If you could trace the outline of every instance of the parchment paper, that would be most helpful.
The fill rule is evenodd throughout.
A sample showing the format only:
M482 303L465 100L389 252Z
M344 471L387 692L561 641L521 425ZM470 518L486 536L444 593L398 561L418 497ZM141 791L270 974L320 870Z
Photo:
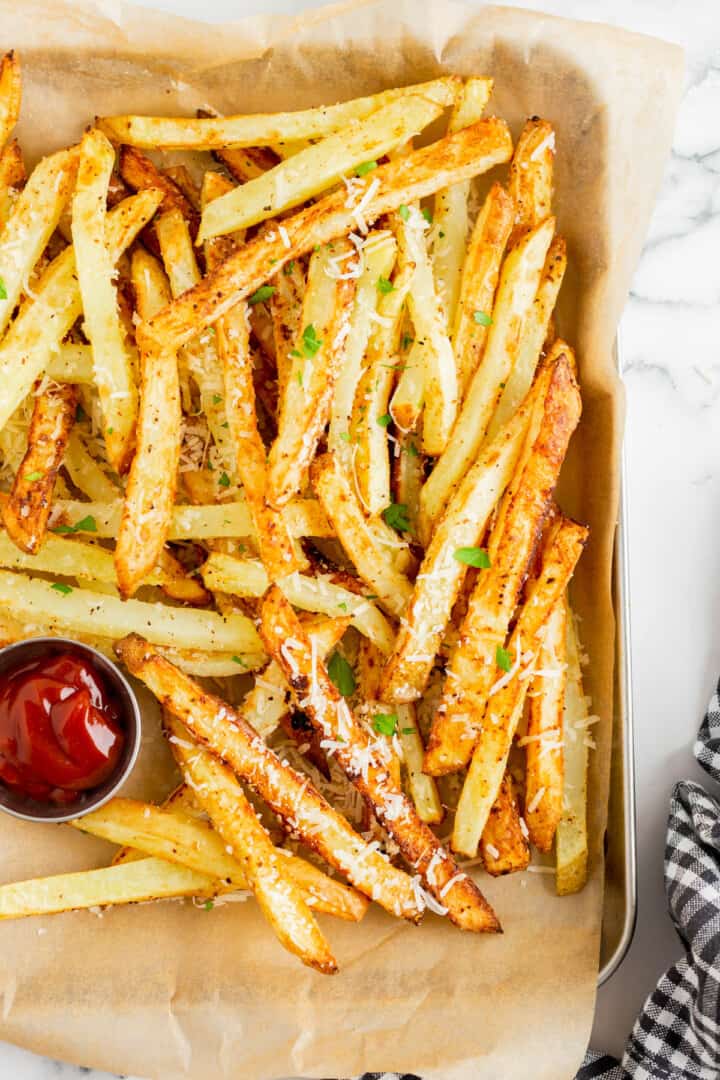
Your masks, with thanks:
M278 946L252 902L203 913L183 901L1 924L0 931L1 1037L49 1055L92 1066L160 1078L350 1077L367 1069L412 1071L430 1080L573 1077L588 1039L594 1003L602 897L602 849L612 725L613 618L610 577L623 406L611 355L612 343L671 139L683 58L674 46L630 33L504 8L402 0L362 3L314 11L299 19L259 18L242 24L210 27L110 2L76 3L0 0L2 47L22 50L25 93L20 136L31 158L76 139L95 113L140 111L187 112L206 103L226 112L308 107L431 77L441 72L494 75L497 84L490 107L518 130L525 116L547 116L557 128L557 212L570 254L558 328L578 349L585 410L563 477L563 505L593 529L574 589L583 639L592 660L587 682L600 723L591 776L592 871L587 888L577 897L557 899L552 876L536 873L482 882L506 929L498 938L465 936L433 915L417 930L372 910L361 926L324 920L342 972L328 979L304 969ZM64 827L40 827L0 816L2 881L103 864L110 848ZM128 792L158 796L168 790L172 769L152 710L147 709L145 750Z

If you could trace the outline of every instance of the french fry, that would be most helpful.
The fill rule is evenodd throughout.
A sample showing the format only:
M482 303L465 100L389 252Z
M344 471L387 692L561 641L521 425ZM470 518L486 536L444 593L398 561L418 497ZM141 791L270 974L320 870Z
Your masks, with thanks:
M394 236L387 230L373 230L367 236L357 259L358 265L346 262L342 264L345 273L358 273L355 299L350 319L350 329L345 341L343 360L335 382L328 437L328 448L342 463L348 473L352 472L352 451L350 441L350 425L357 386L362 373L364 356L373 328L373 322L381 295L378 288L378 281L390 278L396 258L397 245Z
M84 314L84 325L92 347L94 374L101 406L108 459L118 473L124 472L130 463L138 403L138 396L133 371L133 363L120 319L114 283L114 263L106 232L106 195L115 157L113 147L101 132L92 128L83 137L77 180L72 207L72 233L77 273Z
M173 296L180 295L198 282L201 276L197 263L191 235L187 226L185 217L179 207L173 206L163 210L155 222L155 229L164 265L170 284Z
M162 212L177 210L190 225L193 232L197 232L199 216L174 180L156 168L149 158L133 147L121 145L119 153L119 167L120 175L130 188L137 192L149 189L162 190Z
M530 848L520 821L518 806L512 777L506 772L481 837L480 850L486 872L493 876L498 876L525 870L530 862Z
M173 351L153 350L141 354L142 376L136 434L136 450L129 472L115 552L117 580L121 595L126 598L132 595L159 560L168 535L174 502L181 441L181 414L177 359ZM132 256L131 275L141 318L149 318L170 299L170 287L161 266L151 254L139 249Z
M496 410L489 424L487 438L491 439L518 407L531 383L541 354L545 349L544 343L551 328L552 315L567 265L566 241L557 235L550 245L533 306L523 326L523 336L515 363L506 383Z
M260 147L250 148L217 148L212 151L214 159L225 167L236 182L244 183L261 175L277 163L278 157L268 148ZM195 111L197 117L203 119L216 118L220 115L205 109L199 109Z
M76 273L74 249L69 247L53 260L33 287L33 298L24 301L0 345L0 428L4 427L12 414L42 375L49 360L82 312L82 303ZM105 239L112 265L155 212L160 201L160 193L151 189L120 204L107 215Z
M30 175L25 186L17 198L4 225L0 247L0 279L3 283L3 295L0 299L0 332L6 328L29 279L57 224L75 183L78 170L78 149L61 150L41 160Z
M549 374L534 389L514 418L482 453L461 483L433 533L415 583L415 587L384 672L382 683L382 698L391 702L413 701L421 696L426 686L444 634L467 573L466 557L482 563L483 557L478 546L493 510L512 477L522 451L533 411L544 396L549 380Z
M57 353L50 356L47 367L47 376L54 381L91 385L93 381L92 351L90 346L67 342L63 342L58 347Z
M280 508L307 486L309 467L319 439L329 418L334 382L341 363L343 341L349 327L349 318L355 290L353 280L339 280L331 276L332 258L352 250L349 241L342 241L332 246L325 246L313 254L310 260L301 321L303 327L296 342L291 370L281 403L277 437L271 448L268 461L269 479L267 497L271 505Z
M348 556L355 566L359 575L377 596L380 603L392 616L399 617L403 613L412 593L412 587L407 578L394 566L387 549L378 544L375 538L366 527L364 514L358 501L332 455L326 454L314 461L311 470L312 485Z
M398 718L397 726L409 791L420 819L427 824L439 824L443 820L444 812L435 780L423 771L424 747L414 704L398 704L394 707Z
M587 879L588 848L587 799L587 775L590 740L588 729L590 722L588 702L584 692L580 659L580 650L574 616L566 598L566 647L567 669L563 724L564 789L563 794L563 813L556 830L556 888L558 895L567 895L581 890Z
M247 244L185 295L138 329L138 333L158 338L169 345L180 346L211 324L233 304L248 297L267 281L269 266L277 273L288 263L320 245L327 244L362 223L369 226L382 215L452 184L477 175L508 159L511 152L511 140L506 124L494 118L482 121L442 140L372 171L357 190L355 200L349 205L345 190L327 195L317 203L297 212L283 222L289 246L279 237L265 233Z
M278 397L282 401L291 368L290 354L302 330L302 311L305 288L305 275L301 265L293 260L285 266L282 273L276 276L274 290L269 300L275 345L275 355L278 384Z
M392 646L393 634L391 626L373 602L335 582L332 574L303 575L297 573L280 580L278 584L290 603L299 608L335 617L349 616L352 624L361 633L368 637L387 655ZM203 581L209 589L244 596L262 597L271 583L260 560L241 558L213 551L202 568Z
M349 129L344 129L301 151L289 160L281 162L266 173L236 188L204 209L198 239L204 240L256 224L285 210L293 208L333 186L359 166L383 156L423 129L440 115L444 106L425 97L409 95L383 106L366 119Z
M199 212L201 208L201 194L199 188L186 165L180 164L165 166L161 171L162 175L172 180L180 190L194 211Z
M210 753L184 737L186 732L181 722L166 713L164 724L171 741L173 753L187 783L192 787L197 799L207 812L220 837L231 849L235 858L242 866L248 882L265 917L283 946L309 966L325 974L337 972L337 964L300 889L286 873L286 861L278 853L238 781L228 767Z
M451 345L447 332L447 321L433 275L432 265L426 247L425 234L428 224L415 203L406 207L406 221L400 216L397 232L401 260L414 269L408 304L415 332L415 339L407 365L401 376L391 404L390 411L399 427L404 431L414 427L417 419L412 413L413 398L417 409L417 394L422 387L423 418L422 439L425 453L437 456L443 452L455 419L458 402L457 374ZM408 380L414 387L407 398L411 412L405 410L406 386Z
M115 638L141 630L150 641L180 648L224 651L241 654L261 654L263 650L251 620L240 614L222 616L214 612L172 607L136 600L122 601L115 597L30 577L4 570L0 572L0 599L9 614L34 622L93 635Z
M471 760L456 812L452 841L453 851L474 857L491 809L501 786L513 737L522 713L526 695L540 643L538 637L556 603L562 596L587 539L588 529L566 519L559 521L548 537L538 578L531 585L508 644L507 652L513 664L491 689L481 714L484 719L482 729L476 738Z
M526 459L522 464L518 480L505 497L506 514L501 510L488 543L489 567L481 575L472 593L457 645L451 655L443 697L434 719L425 760L426 770L434 775L459 769L468 762L478 735L491 686L497 679L499 649L503 647L512 615L544 522L570 438L579 420L581 405L577 384L567 359L562 354L553 367L546 394L537 402L528 435Z
M298 619L278 588L273 586L265 598L262 609L261 633L267 649L284 670L296 703L305 713L323 739L322 745L337 761L349 779L371 805L377 818L399 845L406 860L417 872L431 896L431 909L446 914L460 928L481 932L497 932L500 928L496 916L471 878L461 873L453 859L418 816L412 804L394 782L387 766L387 756L382 739L372 742L330 680L322 661L318 660ZM418 887L418 895L426 900L427 894Z
M502 392L502 384L506 382L518 353L524 324L532 308L554 229L554 219L551 218L521 240L509 254L503 266L493 311L493 319L481 363L470 380L449 444L428 478L424 500L429 518L435 520L448 501L453 490L476 457Z
M438 293L444 309L449 330L453 328L460 287L461 271L465 255L468 226L468 198L470 191L469 180L436 193L434 204L433 221L435 237L433 256L433 269ZM476 77L467 80L457 97L447 130L451 133L478 121L482 115L492 92L493 79Z
M548 121L534 117L526 122L517 143L510 167L509 189L515 206L515 226L510 241L511 248L525 233L535 228L551 214L553 186L555 131Z
M97 120L98 125L116 142L144 148L185 149L224 149L230 147L262 147L285 141L324 137L341 130L354 121L363 120L382 107L399 98L420 95L443 106L452 104L460 82L457 77L447 76L430 82L391 90L331 106L323 106L296 112L201 118L174 118L131 115L107 117Z
M24 186L26 179L26 174L22 152L17 140L13 140L0 149L0 227L4 226L11 212L20 190Z
M62 463L69 434L75 419L77 392L73 386L65 385L38 394L35 399L28 437L28 447L17 473L8 500L2 505L2 517L9 536L21 550L30 553L36 552L43 541L52 508L53 491L58 471Z
M392 501L406 508L406 514L410 527L410 534L415 537L419 537L420 498L425 479L425 459L418 449L419 440L415 433L405 433L399 432L391 463L391 477Z
M220 700L208 694L151 649L140 637L129 637L118 643L117 652L132 674L140 678L174 715L183 722L196 738L230 766L238 777L256 790L274 811L290 824L307 845L348 877L355 887L396 915L416 921L420 914L410 877L387 862L364 842L308 781L282 762L236 712Z
M405 302L416 271L406 264L390 283L391 291L384 295L378 306L378 316L382 320L373 330L368 343L364 370L357 386L350 427L352 474L359 498L369 515L379 515L390 503L390 463L388 453L389 402L395 376L395 365L405 313Z
M459 297L456 307L452 335L453 348L457 367L460 399L464 395L470 380L480 364L492 319L494 300L501 263L513 223L513 202L503 187L497 183L490 189L476 222L462 267L462 276L458 289Z
M518 745L525 745L526 759L525 800L525 818L532 843L541 852L550 852L557 827L563 813L563 716L566 676L565 653L566 629L565 623L566 613L564 600L560 599L548 619L529 693L530 701L527 732Z
M177 505L173 508L168 540L223 538L247 538L253 535L252 521L246 502L240 500L221 504ZM90 530L99 538L114 538L118 532L122 508L121 503L87 503L71 500L61 499L55 501L54 522L74 526L88 515L94 519L95 528ZM302 499L291 502L285 511L292 536L326 537L332 535L329 523L316 499ZM89 530L78 527L77 531L81 533Z
M0 149L4 146L10 137L19 117L20 111L22 87L21 70L19 57L14 50L5 54L0 62Z

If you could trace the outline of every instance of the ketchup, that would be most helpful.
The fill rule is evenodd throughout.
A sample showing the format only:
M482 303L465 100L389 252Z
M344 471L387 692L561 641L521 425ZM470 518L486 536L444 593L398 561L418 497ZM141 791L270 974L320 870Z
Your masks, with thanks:
M124 735L119 723L119 708L109 697L102 678L86 658L69 650L27 662L0 676L0 781L10 788L34 800L62 804L76 801L78 793L97 786L113 773L123 749Z

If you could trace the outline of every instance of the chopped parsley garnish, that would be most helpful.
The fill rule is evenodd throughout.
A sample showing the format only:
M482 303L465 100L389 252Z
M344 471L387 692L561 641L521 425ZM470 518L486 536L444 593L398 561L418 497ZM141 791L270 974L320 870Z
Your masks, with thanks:
M388 714L378 713L373 717L372 726L377 733L390 737L397 733L398 719L397 714Z
M216 393L217 394L213 394L212 400L213 404L220 404L223 400L222 396Z
M377 278L376 286L379 292L384 295L391 293L394 289L393 283L387 278L381 275Z
M226 472L223 472L218 479L219 486L224 487L230 487L230 479Z
M78 404L76 410L76 422L82 422L90 418L88 416L81 404Z
M328 666L328 675L338 691L345 697L350 697L355 691L356 683L352 668L346 659L339 652L335 651L330 659Z
M355 172L358 177L363 177L378 167L378 161L372 160L361 164L356 167Z
M214 905L214 901L212 899L208 899L204 904L203 906L205 911L209 911L213 909Z
M415 339L409 334L405 333L402 337L401 342L401 348L404 352Z
M383 518L387 525L399 532L406 532L410 530L407 505L403 504L392 503L382 511Z
M407 735L412 734L417 730L413 727L408 727L401 729L402 733L402 734Z
M511 667L511 662L510 653L505 649L500 646L497 646L496 651L496 663L499 668L506 672L509 672Z
M97 532L97 525L96 520L93 515L88 515L72 525L59 524L50 531L60 534L69 534L76 533L81 531L86 532Z
M419 457L419 452L414 442L409 442L405 450L410 456L415 457Z
M289 276L293 273L295 265L295 260L290 260L290 262L286 264L283 269L283 273L287 276Z
M231 658L232 662L233 662L242 667L246 669L248 665L246 663L241 657L237 655L233 655Z
M432 211L428 208L423 208L421 212L423 217L429 223L427 224L432 224L433 220L433 216Z
M490 326L493 320L488 314L480 310L476 310L473 314L474 322L485 327Z
M401 219L406 222L408 221L410 212L409 211L409 207L405 204L401 204L398 209L398 212Z
M338 608L345 612L347 611L347 603L343 601L338 603Z
M377 422L381 427L386 428L391 424L392 420L391 414L387 413L377 418Z
M0 299L7 299L7 293L5 284L4 279L0 276Z
M457 561L476 568L487 569L492 565L488 554L485 549L478 547L463 547L455 550L453 556Z
M38 470L27 473L24 478L27 482L33 482L41 479L45 476L44 472Z
M351 438L349 433L347 432L341 432L340 437L344 442L349 443L351 442Z
M53 583L51 587L54 590L64 595L68 595L73 591L72 587L63 583Z
M302 370L298 370L296 377L298 385L301 387L303 386L303 374Z
M248 302L251 306L268 300L276 292L276 287L269 285L263 285L256 290L249 298Z
M112 427L108 427L107 429L107 433L108 435L112 435L114 431L114 428Z
M310 358L314 357L322 345L322 339L318 338L315 328L313 324L310 324L304 328L302 335L302 351L304 356Z

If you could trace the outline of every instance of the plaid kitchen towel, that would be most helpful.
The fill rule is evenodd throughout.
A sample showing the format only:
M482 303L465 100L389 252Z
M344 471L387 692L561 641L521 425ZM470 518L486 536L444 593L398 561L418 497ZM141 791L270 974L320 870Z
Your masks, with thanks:
M671 801L665 852L665 883L670 914L685 950L685 956L662 976L635 1024L620 1063L606 1055L589 1052L575 1080L717 1080L720 1076L720 802L696 783L685 781L676 784ZM720 782L720 682L713 696L694 747L695 756L715 781ZM409 1074L399 1078L394 1074L367 1074L361 1080L421 1080Z

